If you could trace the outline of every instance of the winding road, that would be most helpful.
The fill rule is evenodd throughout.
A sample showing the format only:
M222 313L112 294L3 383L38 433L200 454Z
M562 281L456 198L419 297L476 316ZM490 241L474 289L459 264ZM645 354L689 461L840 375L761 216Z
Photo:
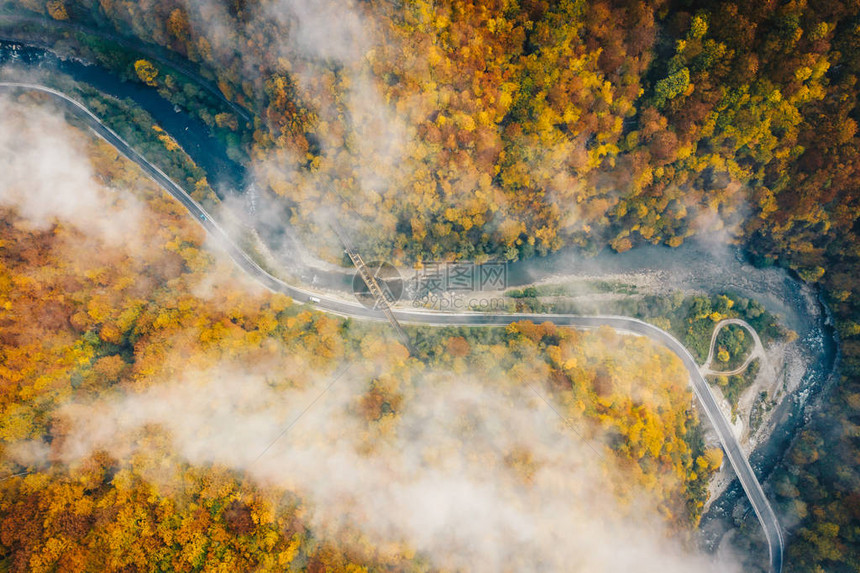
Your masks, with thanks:
M784 538L777 518L762 489L761 485L741 448L695 360L686 348L668 332L637 319L618 316L589 316L546 314L447 313L443 312L395 310L393 314L401 323L437 326L505 326L515 320L548 321L558 325L580 328L595 328L606 326L648 337L666 346L680 358L689 372L693 390L719 438L728 460L735 472L762 526L768 543L771 572L781 573L783 560ZM12 82L0 82L0 90L41 92L53 96L68 110L83 121L96 133L129 159L137 164L166 191L185 206L192 215L244 271L270 290L283 293L301 302L313 302L318 309L344 316L379 321L386 320L380 312L360 305L332 298L287 284L260 267L249 255L233 242L228 234L185 190L172 180L160 169L149 162L81 103L54 89L41 85Z
M713 331L708 356L705 362L700 369L703 375L731 376L739 374L745 370L755 358L759 358L766 363L766 356L763 345L757 332L746 321L739 319L724 319L716 324ZM711 368L714 356L717 337L722 328L729 325L735 325L740 326L746 330L752 337L754 346L752 350L741 365L729 371L719 371Z

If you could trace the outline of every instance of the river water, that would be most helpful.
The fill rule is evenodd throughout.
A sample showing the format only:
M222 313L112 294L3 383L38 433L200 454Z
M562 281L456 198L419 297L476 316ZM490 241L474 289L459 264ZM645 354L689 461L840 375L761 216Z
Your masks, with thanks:
M0 67L5 67L7 71L20 76L21 81L32 81L38 83L38 78L60 73L66 75L83 84L89 85L101 92L121 100L128 99L149 113L155 121L170 134L197 164L206 172L210 182L222 198L233 190L244 188L246 168L228 157L224 145L213 136L208 126L201 120L179 108L159 95L157 89L138 82L126 81L103 68L72 58L62 58L42 47L26 45L14 40L0 38Z
M744 261L738 250L717 237L690 241L677 248L647 245L619 254L606 250L590 258L570 249L542 258L510 263L507 267L508 286L518 286L557 279L635 274L645 274L673 288L711 293L734 293L761 302L769 312L781 317L783 324L798 334L797 344L806 367L799 390L782 402L774 416L775 428L769 439L752 453L749 460L763 482L782 457L801 424L811 399L826 386L834 371L838 349L828 311L815 292L781 268L758 269ZM11 41L0 41L0 67L16 67L30 74L34 71L45 74L60 72L112 96L131 99L150 114L186 151L207 175L222 197L246 187L246 168L227 157L224 145L213 136L205 124L162 98L155 89L138 83L124 81L105 69L73 59L60 58L44 48ZM353 275L350 270L302 268L296 274L308 283L328 289L350 293ZM725 519L735 505L745 499L737 481L713 505L703 522Z

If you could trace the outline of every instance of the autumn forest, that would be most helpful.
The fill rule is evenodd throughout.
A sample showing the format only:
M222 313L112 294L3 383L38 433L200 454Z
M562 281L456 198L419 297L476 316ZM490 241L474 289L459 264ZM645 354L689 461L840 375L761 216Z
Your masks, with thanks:
M25 154L0 161L0 203L0 571L299 571L563 570L706 569L696 532L724 457L694 401L682 360L654 341L605 328L582 331L514 317L506 328L407 326L411 348L396 339L386 324L341 317L265 289L243 273L185 210L111 145L90 133L43 94L0 95L0 154ZM860 165L860 4L847 0L736 1L638 0L359 1L223 0L0 0L0 37L23 38L45 29L42 39L155 93L202 123L267 202L266 228L289 228L310 259L335 268L349 265L332 224L352 237L363 256L407 267L432 261L515 262L567 251L586 257L661 245L670 249L713 236L757 268L780 268L809 286L831 313L839 356L833 375L764 484L786 529L785 571L856 571L860 566ZM129 103L109 103L85 88L75 88L89 106L127 125L123 133L213 213L239 201L224 189L237 178L204 171L169 133ZM753 321L767 345L789 343L793 334L755 302L710 293L636 315L672 332L704 359L712 325L728 317ZM740 329L726 329L717 342L722 363L736 367L753 344ZM742 518L731 545L738 554L767 553L753 516ZM516 312L562 312L534 287L507 294ZM734 407L761 362L747 375L711 378ZM731 556L739 570L766 570L759 557ZM29 156L17 148L21 141L42 141ZM629 539L629 553L612 550L618 538Z

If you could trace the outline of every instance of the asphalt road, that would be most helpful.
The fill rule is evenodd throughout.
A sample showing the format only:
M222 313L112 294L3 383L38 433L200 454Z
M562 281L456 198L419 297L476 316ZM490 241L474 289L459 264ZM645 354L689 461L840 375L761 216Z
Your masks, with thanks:
M693 357L679 341L666 331L634 318L615 316L589 316L542 314L447 313L428 311L399 311L393 312L401 323L440 326L503 326L517 320L529 320L540 323L548 321L558 325L580 328L596 328L605 326L646 336L665 345L680 358L689 372L693 389L718 436L728 460L735 472L762 526L768 542L771 571L781 573L784 548L784 538L777 517L769 503L756 476ZM100 136L115 147L118 151L137 164L170 194L184 205L195 219L215 238L239 266L263 285L273 291L283 293L300 302L311 302L311 296L319 301L314 303L318 309L345 316L380 321L386 320L381 312L286 284L265 271L231 240L229 236L205 210L161 170L150 163L82 104L56 90L42 85L8 82L0 82L0 89L36 91L52 95Z

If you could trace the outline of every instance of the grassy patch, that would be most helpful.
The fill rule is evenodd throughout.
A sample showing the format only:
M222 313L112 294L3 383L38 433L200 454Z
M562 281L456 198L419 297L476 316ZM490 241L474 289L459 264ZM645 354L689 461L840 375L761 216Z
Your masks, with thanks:
M679 290L670 295L636 295L612 300L544 300L552 295L558 297L587 294L587 289L577 289L577 285L547 285L510 290L505 294L514 300L517 312L576 314L612 314L636 317L669 331L679 339L701 364L707 357L713 330L717 323L727 318L737 318L745 320L756 330L764 345L774 341L789 339L794 335L779 324L777 317L766 311L760 303L731 293L687 296ZM727 370L741 365L748 354L752 341L748 333L740 327L729 326L718 335L718 343L730 354L727 362L713 361L716 367ZM603 286L619 293L636 286L605 282Z
M751 386L755 379L760 367L760 361L757 359L750 363L747 369L740 374L731 376L724 376L720 375L708 377L710 382L720 387L723 394L732 407L733 416L736 415L736 411L739 399L742 393Z

